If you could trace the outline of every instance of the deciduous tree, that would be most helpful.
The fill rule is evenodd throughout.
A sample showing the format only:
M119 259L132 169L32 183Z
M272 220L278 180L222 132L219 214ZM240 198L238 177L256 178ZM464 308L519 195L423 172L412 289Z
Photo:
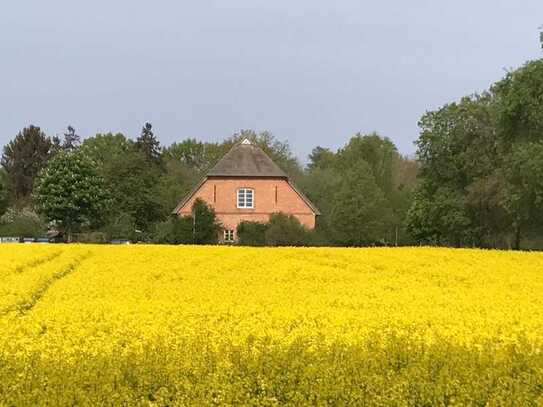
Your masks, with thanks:
M65 232L69 240L72 233L80 230L82 226L96 226L104 219L107 205L107 196L104 186L104 179L99 175L94 162L79 151L72 152L61 152L49 161L47 165L40 173L36 184L35 197L37 205L41 213L45 215L47 219Z

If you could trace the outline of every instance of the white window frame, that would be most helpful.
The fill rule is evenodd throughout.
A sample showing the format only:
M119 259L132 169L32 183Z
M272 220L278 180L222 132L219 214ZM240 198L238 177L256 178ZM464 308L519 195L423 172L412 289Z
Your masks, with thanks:
M236 194L237 209L254 209L254 189L245 187L237 189ZM249 205L247 201L248 201L250 196L250 203Z
M223 235L225 244L226 243L233 243L234 241L234 230L225 229Z

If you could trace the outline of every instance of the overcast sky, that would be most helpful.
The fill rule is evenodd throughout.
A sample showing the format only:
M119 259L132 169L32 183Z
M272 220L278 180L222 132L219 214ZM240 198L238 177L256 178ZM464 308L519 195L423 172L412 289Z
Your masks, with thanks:
M525 61L543 56L539 48L537 28L543 23L543 0L456 0L428 1L296 0L138 1L132 0L54 1L21 0L5 2L0 12L0 146L6 143L28 124L40 125L49 136L61 131L71 123L84 138L99 132L118 131L135 138L145 121L151 121L163 145L191 137L217 142L241 129L270 130L279 139L288 140L295 153L304 160L314 146L341 147L353 133L375 131L392 139L403 154L413 153L418 132L417 121L423 113L462 96L483 90L504 75L504 70L522 65Z

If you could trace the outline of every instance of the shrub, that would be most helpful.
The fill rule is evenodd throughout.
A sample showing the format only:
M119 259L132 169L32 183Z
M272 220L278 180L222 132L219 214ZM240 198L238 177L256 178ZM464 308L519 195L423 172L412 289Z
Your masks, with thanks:
M214 209L201 199L197 198L192 207L192 216L194 231L194 244L216 244L218 241L219 234L223 228L221 224L218 221Z
M153 241L156 243L167 244L188 244L193 243L194 239L193 234L193 217L179 217L175 216L170 218L167 220L156 225Z
M237 226L237 231L238 241L240 245L251 246L266 246L266 236L267 224L262 222L250 221L243 221Z
M266 244L270 246L300 246L307 245L309 238L309 231L301 224L297 218L292 215L288 215L281 213L275 213L270 216L270 219L267 224L265 235Z
M13 208L9 208L4 215L0 217L0 236L27 237L37 237L46 233L46 225L39 215L29 208L17 209Z
M171 244L217 244L219 233L222 229L222 225L218 221L214 209L208 205L201 199L196 199L193 205L191 216L184 216L182 217L174 216L167 220L156 225L153 240L156 243Z

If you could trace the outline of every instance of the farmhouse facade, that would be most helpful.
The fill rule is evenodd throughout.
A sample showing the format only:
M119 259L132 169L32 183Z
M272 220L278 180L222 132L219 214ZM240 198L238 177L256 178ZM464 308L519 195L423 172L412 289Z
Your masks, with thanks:
M271 214L280 212L286 214L295 216L303 225L311 229L315 227L316 217L320 214L318 210L309 200L291 181L286 173L278 167L261 148L246 139L236 145L211 169L200 183L178 204L173 213L179 216L186 216L191 214L194 201L199 198L203 200L215 210L218 219L224 227L224 233L220 241L231 242L237 240L236 231L237 225L242 221L252 221L267 222Z

